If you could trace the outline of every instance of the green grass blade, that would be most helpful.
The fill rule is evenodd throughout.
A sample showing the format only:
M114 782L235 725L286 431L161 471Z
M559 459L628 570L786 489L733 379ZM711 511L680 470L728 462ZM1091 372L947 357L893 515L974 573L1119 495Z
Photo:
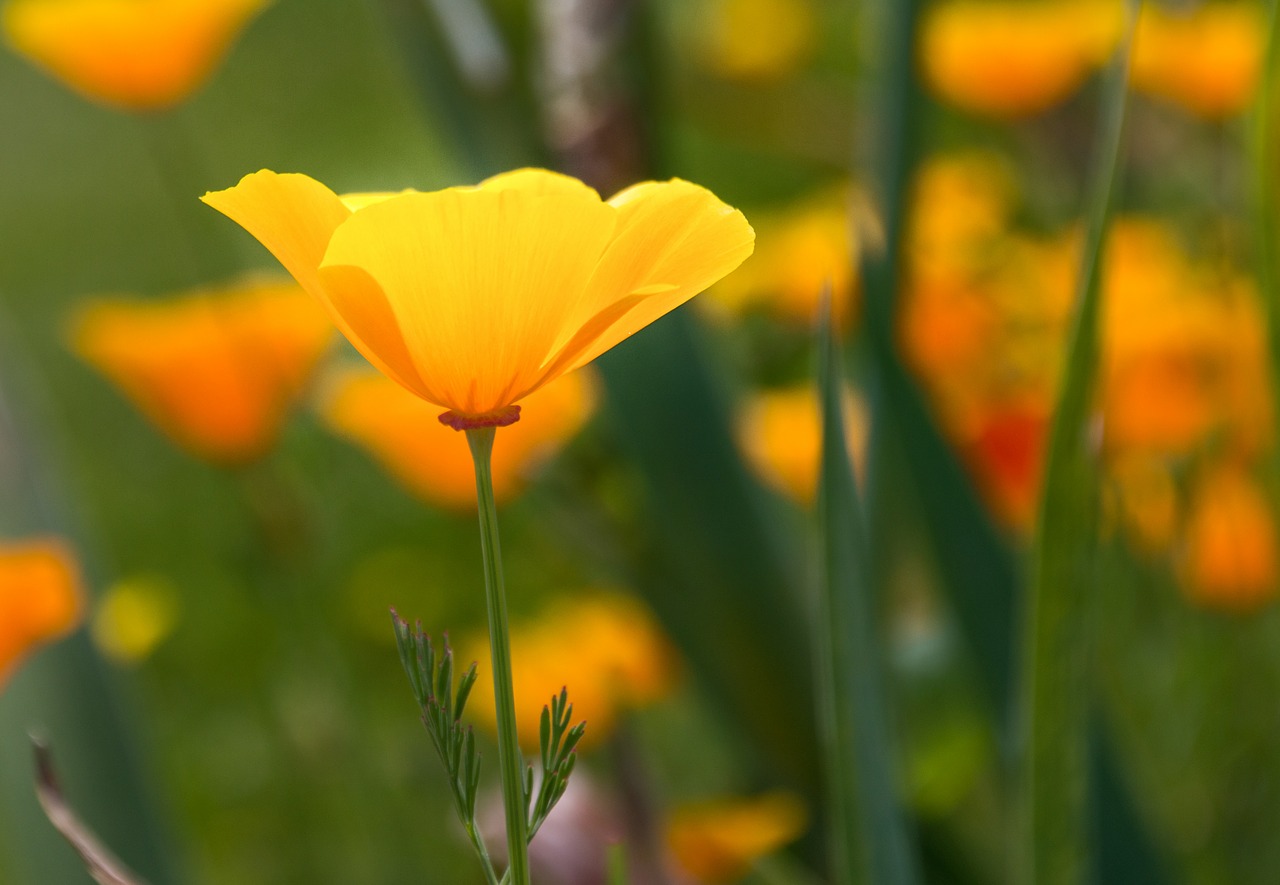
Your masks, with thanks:
M930 104L918 80L914 63L919 2L903 0L889 4L867 4L877 14L867 22L879 26L873 38L882 58L880 101L875 113L877 146L866 179L881 187L880 202L885 208L885 248L881 254L866 253L863 268L867 341L873 370L870 394L879 407L868 458L867 510L876 515L888 497L904 492L880 466L888 426L912 485L927 498L922 514L952 611L969 649L1001 735L1007 735L1016 721L1018 646L1021 638L1016 613L1023 593L1024 573L1018 557L992 522L967 473L932 418L929 406L895 349L896 298L905 199L914 168L920 159L922 120ZM1101 825L1097 844L1100 881L1112 885L1168 881L1154 846L1121 780L1102 729L1094 723L1097 805ZM886 547L876 535L892 528L877 522L870 527L872 552Z
M1280 0L1271 0L1267 7L1267 34L1263 65L1254 107L1250 139L1252 186L1252 219L1254 231L1255 264L1258 276L1260 294L1266 318L1269 343L1271 386L1273 393L1280 390L1280 290L1277 286L1275 255L1277 229L1275 222L1273 201L1276 195L1277 179L1275 165L1280 159L1277 155L1276 122L1273 96L1280 53ZM1276 457L1280 462L1280 448Z
M888 424L917 488L928 491L928 505L921 510L944 575L952 609L974 655L976 667L999 723L1012 722L1011 699L1014 695L1014 612L1021 576L1013 554L997 530L965 470L933 422L928 405L896 352L896 301L905 210L911 178L920 157L922 116L929 103L915 74L915 52L920 3L915 0L902 0L880 6L873 20L868 6L868 24L879 24L876 42L882 52L875 131L878 135L867 180L880 187L879 202L884 207L885 247L881 254L867 253L862 270L865 286L865 327L874 369L872 397L883 405L869 452L868 512L877 513L884 496L895 492L881 484L884 472L880 465ZM873 536L885 527L872 525Z
M907 885L921 881L914 839L898 801L891 737L891 721L887 708L861 505L848 451L842 412L840 358L828 315L821 324L819 383L823 422L819 502L824 570L815 634L820 691L819 708L827 771L832 879L839 885L865 880L886 885Z
M1071 333L1064 378L1050 433L1028 605L1024 710L1027 745L1024 765L1025 843L1019 847L1021 880L1039 885L1079 885L1089 870L1087 804L1089 769L1093 628L1096 586L1097 467L1089 437L1101 343L1099 321L1104 243L1116 196L1125 113L1129 51L1138 3L1129 3L1126 39L1112 67L1102 101L1099 143L1077 294L1077 312Z

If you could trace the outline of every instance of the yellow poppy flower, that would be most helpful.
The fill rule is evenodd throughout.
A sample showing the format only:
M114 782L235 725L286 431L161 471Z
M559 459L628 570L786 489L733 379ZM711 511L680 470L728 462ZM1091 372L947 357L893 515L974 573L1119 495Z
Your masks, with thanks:
M301 391L332 336L330 326L308 296L291 283L252 281L224 290L198 290L168 301L101 300L88 304L75 317L71 342L76 353L113 381L141 412L175 441L197 456L221 464L242 464L260 457L273 445L289 407Z
M0 18L6 38L14 49L87 98L137 110L165 108L183 100L205 82L245 25L270 0L10 0Z
M0 689L4 685L18 662L36 648L73 630L81 620L82 596L78 567L73 556L62 542L51 538L39 538L15 542L0 542Z
M1109 0L956 0L934 7L924 24L919 57L926 81L943 98L970 111L998 117L1021 117L1041 112L1073 94L1105 58L1119 37L1122 20L1120 3Z
M666 842L681 868L699 883L719 883L736 881L746 874L756 861L787 845L803 833L807 825L807 814L802 802L794 794L778 791L745 800L739 799L697 803L680 808L671 814L666 827Z
M636 599L613 593L555 603L533 620L512 626L511 636L517 731L526 750L537 751L541 711L565 686L574 708L573 722L586 721L587 728L582 745L589 748L606 740L621 712L656 702L671 691L677 675L675 653L652 615ZM481 678L474 684L472 709L490 729L496 725L493 686L489 679ZM490 660L488 643L479 635L464 644L456 658L460 666L479 660L482 667Z
M308 176L263 171L244 177L236 187L205 195L204 201L247 228L325 306L343 333L374 366L423 399L448 410L441 418L455 428L508 425L519 418L518 401L562 375L582 366L734 270L753 251L754 233L743 216L703 188L681 180L637 183L606 201L578 180L543 170L527 169L498 175L481 184L426 193L368 194L342 198Z
M1174 102L1202 117L1216 119L1240 112L1250 103L1261 74L1264 38L1266 27L1261 4L1245 2L1210 2L1185 13L1170 12L1156 4L1144 4L1135 40L1131 79L1136 89Z
M404 486L427 501L447 506L474 509L477 498L472 458L466 441L437 420L438 411L387 378L367 371L349 372L336 380L322 410L326 421L340 434L364 446ZM500 501L516 493L525 474L533 465L555 453L581 426L594 410L597 383L589 368L567 375L561 382L535 392L524 401L529 407L523 419L509 428L495 442L492 465L495 498Z

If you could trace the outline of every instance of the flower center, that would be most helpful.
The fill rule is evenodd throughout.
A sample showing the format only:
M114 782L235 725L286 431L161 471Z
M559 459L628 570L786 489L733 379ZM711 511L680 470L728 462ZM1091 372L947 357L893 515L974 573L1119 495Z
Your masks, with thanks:
M519 420L521 408L519 405L509 405L489 412L479 413L466 413L450 410L439 415L438 420L445 425L459 431L488 427L500 427L509 426Z

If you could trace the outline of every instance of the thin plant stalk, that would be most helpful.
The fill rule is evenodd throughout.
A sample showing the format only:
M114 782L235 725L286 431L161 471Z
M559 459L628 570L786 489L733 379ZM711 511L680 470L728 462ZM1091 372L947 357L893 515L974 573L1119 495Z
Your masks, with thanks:
M530 885L530 877L527 844L528 840L527 804L524 792L523 761L517 735L507 610L501 562L496 510L491 473L491 457L496 428L484 427L465 431L474 462L492 663L499 750L499 759L505 816L509 864L505 880L511 885Z
M883 885L912 885L921 881L914 835L898 801L889 710L884 689L861 502L846 444L845 422L841 410L841 371L839 347L828 308L831 290L827 289L819 335L819 390L822 414L822 459L818 506L821 528L824 570L815 635L817 678L820 688L819 717L827 779L831 878L834 885L847 885L867 881Z
M1024 771L1024 842L1016 847L1020 882L1037 885L1078 885L1087 878L1091 864L1087 811L1089 726L1092 709L1092 663L1099 574L1096 561L1098 485L1095 441L1091 438L1093 400L1101 349L1100 330L1102 267L1107 231L1115 202L1125 119L1129 58L1141 0L1129 0L1125 37L1112 68L1102 100L1101 123L1077 293L1077 311L1070 338L1064 375L1050 433L1026 621L1023 713L1026 745Z
M1273 208L1277 178L1271 164L1275 161L1276 136L1274 91L1277 65L1280 60L1280 0L1271 0L1267 7L1266 49L1254 107L1250 145L1253 185L1252 215L1259 289L1266 318L1269 340L1270 372L1273 391L1280 391L1280 289L1277 285L1275 258L1276 221ZM1273 468L1279 474L1280 468Z

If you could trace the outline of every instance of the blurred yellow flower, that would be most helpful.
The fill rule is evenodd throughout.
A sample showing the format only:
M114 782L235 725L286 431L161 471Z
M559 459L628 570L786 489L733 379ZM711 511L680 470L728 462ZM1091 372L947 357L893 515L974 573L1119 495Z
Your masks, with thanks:
M666 829L667 845L682 869L699 883L724 883L736 881L746 874L758 860L776 851L798 838L808 826L806 809L800 799L791 793L779 791L761 795L752 799L732 799L688 805L674 811L669 817Z
M855 310L858 292L855 271L858 254L851 219L853 208L847 193L823 193L798 203L783 212L757 219L761 244L754 255L743 264L741 271L728 277L710 290L711 304L724 306L735 312L757 305L785 319L808 325L815 321L823 293L830 282L837 325L847 327Z
M821 454L821 412L816 390L811 384L795 388L765 391L754 395L746 406L738 428L739 441L750 462L764 479L797 501L806 504L812 503L817 492ZM870 424L865 402L850 389L844 391L844 413L848 451L857 471L861 476Z
M745 80L766 80L784 77L803 65L814 52L818 34L818 15L813 0L709 0L703 15L701 60L711 69L727 78Z
M53 538L33 538L28 540L0 542L0 689L4 686L20 660L38 647L72 631L80 622L83 604L79 568L72 553L61 541Z
M926 81L940 97L967 110L990 116L1014 118L1037 114L1073 94L1109 54L1120 36L1123 8L1113 0L954 0L934 6L924 22L918 57Z
M477 500L472 458L466 441L437 420L438 410L411 394L386 377L366 371L350 371L336 379L322 407L325 420L337 432L366 448L405 487L428 502L454 507L474 509ZM537 390L523 401L528 407L522 419L496 438L491 460L495 498L500 501L516 493L526 474L541 461L551 456L573 436L594 411L598 385L592 370L586 368L566 375L559 383Z
M131 664L144 660L171 634L178 621L177 601L171 587L163 580L147 577L136 577L113 584L97 603L90 626L91 637L104 655L120 663Z
M87 303L73 318L72 345L77 354L108 377L143 414L180 445L197 456L220 464L239 465L261 457L274 444L291 403L297 398L331 339L331 327L309 297L290 282L249 281L226 289L200 289L166 301L100 300Z
M135 110L164 108L180 102L206 82L242 29L271 0L9 0L0 17L6 38L13 48L73 89L93 99Z
M970 269L976 260L987 252L992 239L1005 233L1013 211L1016 188L1012 173L1002 159L990 153L977 151L934 157L922 164L912 188L912 199L906 237L912 280L952 279L958 271Z
M1254 2L1206 2L1187 11L1174 11L1157 3L1144 3L1135 40L1131 79L1134 88L1173 102L1202 117L1215 119L1238 113L1250 104L1260 76L1266 27L1261 5Z
M1185 560L1183 574L1188 594L1196 601L1217 608L1245 611L1252 610L1274 598L1277 590L1277 544L1275 514L1264 490L1246 470L1235 464L1225 463L1211 467L1199 477L1192 495L1190 512L1185 530Z
M537 751L541 711L564 686L574 707L573 721L588 723L582 746L597 745L608 738L621 712L658 701L672 690L677 674L676 654L651 614L636 599L611 592L578 599L563 599L544 610L535 621L512 625L511 638L517 730L527 751ZM491 730L496 727L492 681L480 678L473 689L473 710ZM475 635L457 654L458 665L466 666L471 660L489 662L487 638Z
M583 365L725 276L751 253L755 235L743 216L705 189L681 180L639 183L606 200L576 179L543 170L525 169L496 176L479 185L427 193L367 194L341 198L308 176L264 171L246 176L237 186L202 198L255 235L328 310L340 329L377 368L422 398L449 411L440 417L454 427L501 426L518 420L520 400L564 374Z

